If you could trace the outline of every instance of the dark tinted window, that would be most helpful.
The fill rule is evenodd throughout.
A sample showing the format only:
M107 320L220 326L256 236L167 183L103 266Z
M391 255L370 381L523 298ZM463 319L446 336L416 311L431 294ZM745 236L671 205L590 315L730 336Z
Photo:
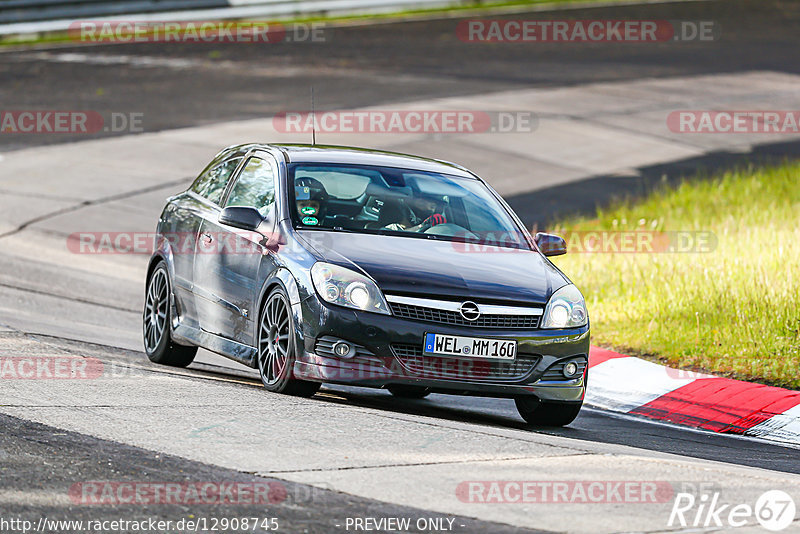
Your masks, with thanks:
M290 189L291 215L296 226L301 228L385 234L409 237L437 238L445 240L472 241L512 248L528 248L524 234L504 207L482 183L475 179L417 170L362 165L297 163L289 166Z

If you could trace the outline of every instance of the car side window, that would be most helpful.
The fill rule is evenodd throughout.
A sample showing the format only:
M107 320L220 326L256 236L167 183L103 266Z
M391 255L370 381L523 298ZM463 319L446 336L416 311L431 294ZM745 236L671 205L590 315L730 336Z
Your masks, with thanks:
M225 203L225 207L238 206L254 207L265 217L275 203L275 179L273 169L269 161L252 156L247 162L236 181Z
M219 204L221 200L229 179L234 171L237 167L242 158L235 158L224 162L208 170L199 176L191 187L192 191L205 198L215 204Z

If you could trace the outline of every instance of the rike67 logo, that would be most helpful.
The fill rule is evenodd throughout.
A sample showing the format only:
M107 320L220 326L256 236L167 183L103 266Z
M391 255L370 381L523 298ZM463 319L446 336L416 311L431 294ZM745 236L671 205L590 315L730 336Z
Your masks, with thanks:
M725 526L740 527L753 523L754 518L764 529L775 532L785 530L795 519L796 507L794 501L790 495L780 490L770 490L761 495L753 505L746 503L733 504L720 502L720 492L702 493L699 497L691 493L677 493L668 522L668 527L721 527Z

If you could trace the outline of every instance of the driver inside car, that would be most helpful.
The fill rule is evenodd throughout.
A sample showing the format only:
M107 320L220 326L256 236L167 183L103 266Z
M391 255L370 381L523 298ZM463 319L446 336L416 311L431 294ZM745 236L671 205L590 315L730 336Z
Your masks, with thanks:
M404 220L386 225L384 228L388 230L412 232L424 232L436 225L447 223L446 217L440 212L440 200L434 197L425 195L421 195L410 198L405 214Z
M295 193L296 207L301 220L304 225L315 226L322 224L326 215L327 208L328 194L322 183L313 178L307 177L296 179L295 186Z

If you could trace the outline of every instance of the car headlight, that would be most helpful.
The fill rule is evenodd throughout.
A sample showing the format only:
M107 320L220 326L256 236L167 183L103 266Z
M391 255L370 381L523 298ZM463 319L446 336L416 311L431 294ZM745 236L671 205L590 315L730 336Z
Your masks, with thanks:
M569 284L556 291L551 297L545 309L542 322L542 328L557 328L580 327L586 325L588 321L588 314L586 310L585 300L580 292L573 284Z
M371 312L386 314L390 314L388 306L381 292L375 283L369 278L359 273L341 266L323 262L316 262L311 269L311 275L312 281L320 297L325 301L329 303Z

